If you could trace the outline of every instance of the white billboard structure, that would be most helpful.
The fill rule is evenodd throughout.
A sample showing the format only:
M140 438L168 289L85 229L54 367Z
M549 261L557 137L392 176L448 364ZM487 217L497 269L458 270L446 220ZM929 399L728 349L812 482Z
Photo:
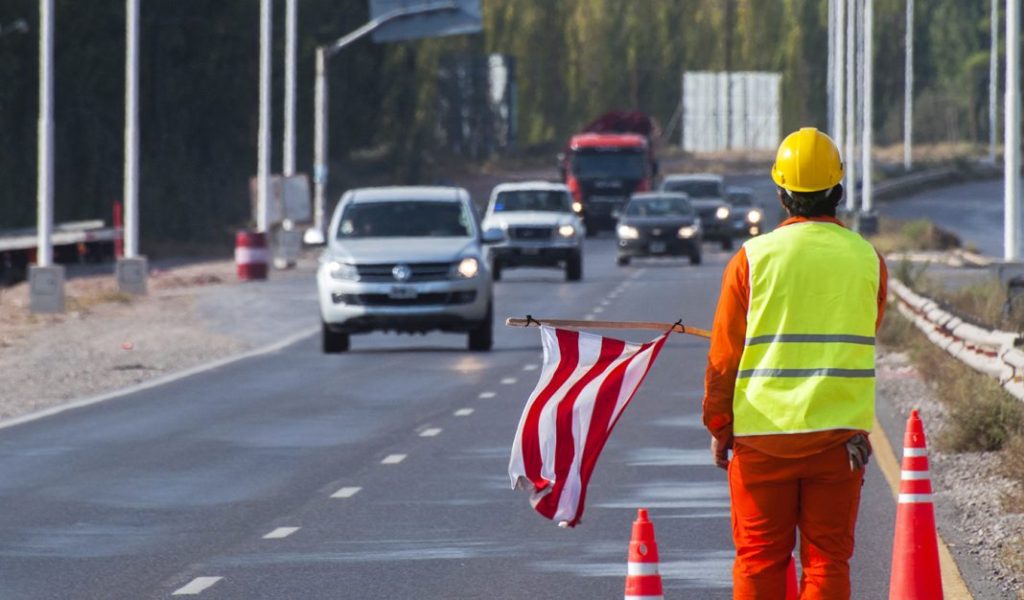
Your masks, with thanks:
M781 74L770 72L715 72L689 71L682 75L682 109L681 146L684 150L694 152L710 152L733 149L742 150L774 150L779 142L781 126Z

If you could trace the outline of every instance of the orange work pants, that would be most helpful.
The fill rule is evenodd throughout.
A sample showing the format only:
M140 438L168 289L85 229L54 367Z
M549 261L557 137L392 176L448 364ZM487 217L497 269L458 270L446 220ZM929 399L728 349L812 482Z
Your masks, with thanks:
M786 568L796 542L796 528L800 531L800 557L802 568L800 600L848 600L850 596L849 562L854 548L854 533L864 470L850 471L846 445L841 444L817 454L800 458L778 458L757 451L737 440L733 457L728 466L733 534L737 553L733 571L734 600L785 600Z

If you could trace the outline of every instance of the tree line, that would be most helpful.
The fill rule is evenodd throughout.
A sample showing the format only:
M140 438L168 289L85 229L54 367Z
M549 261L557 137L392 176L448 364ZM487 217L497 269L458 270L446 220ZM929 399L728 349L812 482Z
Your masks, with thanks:
M681 73L686 70L769 70L783 73L783 129L826 124L828 0L483 0L483 29L481 34L389 44L361 41L333 58L330 68L331 197L364 180L431 181L429 158L444 155L436 140L436 71L444 55L500 53L516 57L519 152L556 149L574 129L611 108L640 109L667 123L679 103ZM142 0L140 34L141 209L143 252L148 240L220 240L249 218L248 180L256 166L259 10L256 0ZM55 1L56 220L106 218L122 192L124 67L124 1ZM954 0L915 0L915 139L922 142L987 140L989 3ZM20 18L29 21L31 32L0 35L0 229L33 225L35 216L36 125L38 101L38 1L7 0L0 5L0 28ZM312 170L313 61L315 48L361 26L368 18L367 0L299 0L298 166L303 172ZM897 143L902 135L904 0L875 0L875 131L878 144ZM275 2L274 170L280 170L284 2Z

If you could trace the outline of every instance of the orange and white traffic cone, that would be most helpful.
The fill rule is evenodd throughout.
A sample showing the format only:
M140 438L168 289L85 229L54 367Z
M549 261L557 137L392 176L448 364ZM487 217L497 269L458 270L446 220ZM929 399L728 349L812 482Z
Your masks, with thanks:
M625 588L625 600L663 600L662 581L659 572L659 559L653 524L648 518L647 509L639 508L637 518L632 527L632 532L628 555L628 567Z
M798 590L799 590L796 571L796 562L795 557L791 556L787 566L786 583L786 589L785 600L798 600Z
M893 559L890 583L890 600L934 600L943 598L938 552L938 548L925 436L922 423L916 409L911 412L906 427L893 550Z

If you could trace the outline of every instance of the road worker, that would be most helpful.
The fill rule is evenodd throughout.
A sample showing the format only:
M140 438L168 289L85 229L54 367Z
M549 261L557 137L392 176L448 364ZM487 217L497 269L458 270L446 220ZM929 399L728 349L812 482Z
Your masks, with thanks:
M883 259L868 242L836 220L836 208L843 195L843 163L833 139L813 128L803 128L783 139L770 174L787 217L774 232L748 240L726 266L713 327L705 384L703 422L712 435L711 447L714 464L728 471L736 559L733 567L734 599L785 599L787 565L800 531L801 599L850 599L849 560L854 550L854 532L864 472L870 452L867 434L874 422L874 340L885 306L887 271Z

